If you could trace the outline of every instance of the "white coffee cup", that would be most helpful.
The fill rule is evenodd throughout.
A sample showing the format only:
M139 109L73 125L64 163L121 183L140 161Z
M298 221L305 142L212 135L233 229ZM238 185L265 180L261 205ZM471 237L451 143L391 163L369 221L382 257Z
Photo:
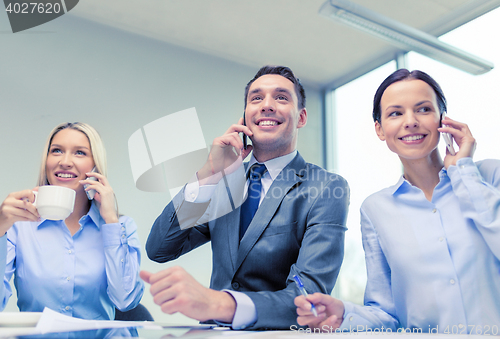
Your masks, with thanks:
M38 187L38 192L34 191L35 197L35 201L33 204L37 209L42 219L57 220L64 220L73 212L76 193L74 190L63 186L48 185Z

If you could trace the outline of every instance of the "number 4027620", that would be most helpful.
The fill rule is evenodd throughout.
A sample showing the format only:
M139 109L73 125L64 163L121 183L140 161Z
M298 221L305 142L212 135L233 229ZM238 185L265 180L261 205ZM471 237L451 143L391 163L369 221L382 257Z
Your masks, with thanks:
M58 3L53 4L51 3L35 3L9 3L6 8L6 12L10 13L21 14L52 14L56 13L56 14L61 12L61 5Z
M478 325L458 326L455 325L451 326L447 326L443 332L445 334L465 334L469 333L470 334L489 335L493 335L495 336L499 334L499 328L496 324L491 326L487 325L482 326Z

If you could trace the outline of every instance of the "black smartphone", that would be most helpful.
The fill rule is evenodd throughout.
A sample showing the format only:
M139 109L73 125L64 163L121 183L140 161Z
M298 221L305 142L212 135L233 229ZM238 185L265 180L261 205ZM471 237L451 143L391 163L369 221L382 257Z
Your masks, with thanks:
M244 132L242 136L243 142L243 147L246 151L248 145L247 136ZM245 112L244 112L243 116L244 122L243 120L243 125L246 126Z

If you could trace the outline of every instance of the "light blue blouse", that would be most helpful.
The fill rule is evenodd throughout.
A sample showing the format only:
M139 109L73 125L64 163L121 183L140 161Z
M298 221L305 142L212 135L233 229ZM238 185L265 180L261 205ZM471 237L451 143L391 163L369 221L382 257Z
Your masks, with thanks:
M137 234L137 226L131 218L122 215L117 224L105 224L99 213L97 205L93 202L88 214L79 219L80 228L72 237L64 221L43 220L39 222L17 222L9 230L6 236L0 237L0 262L6 263L1 307L2 311L12 294L9 282L13 273L20 311L42 312L45 306L69 316L88 319L114 319L115 307L123 311L133 308L138 304L143 294L144 284L139 277L140 253L140 246Z
M426 199L422 191L402 178L397 184L374 194L366 199L361 208L361 227L366 260L368 281L365 293L365 307L345 302L344 320L339 330L347 331L377 329L433 333L499 334L500 323L500 160L486 160L475 164L471 158L463 158L454 166L441 170L439 184L435 187L431 203Z

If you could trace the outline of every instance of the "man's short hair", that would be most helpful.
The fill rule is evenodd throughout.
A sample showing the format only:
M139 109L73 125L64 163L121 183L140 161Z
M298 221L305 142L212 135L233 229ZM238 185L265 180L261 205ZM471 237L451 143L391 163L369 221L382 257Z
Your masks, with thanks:
M256 74L253 79L249 81L245 88L244 108L246 109L248 93L250 87L253 82L263 75L274 74L280 75L291 81L295 85L295 90L298 100L297 106L299 110L305 108L306 102L306 97L304 89L299 79L295 77L291 69L285 66L274 66L266 65L261 68Z

